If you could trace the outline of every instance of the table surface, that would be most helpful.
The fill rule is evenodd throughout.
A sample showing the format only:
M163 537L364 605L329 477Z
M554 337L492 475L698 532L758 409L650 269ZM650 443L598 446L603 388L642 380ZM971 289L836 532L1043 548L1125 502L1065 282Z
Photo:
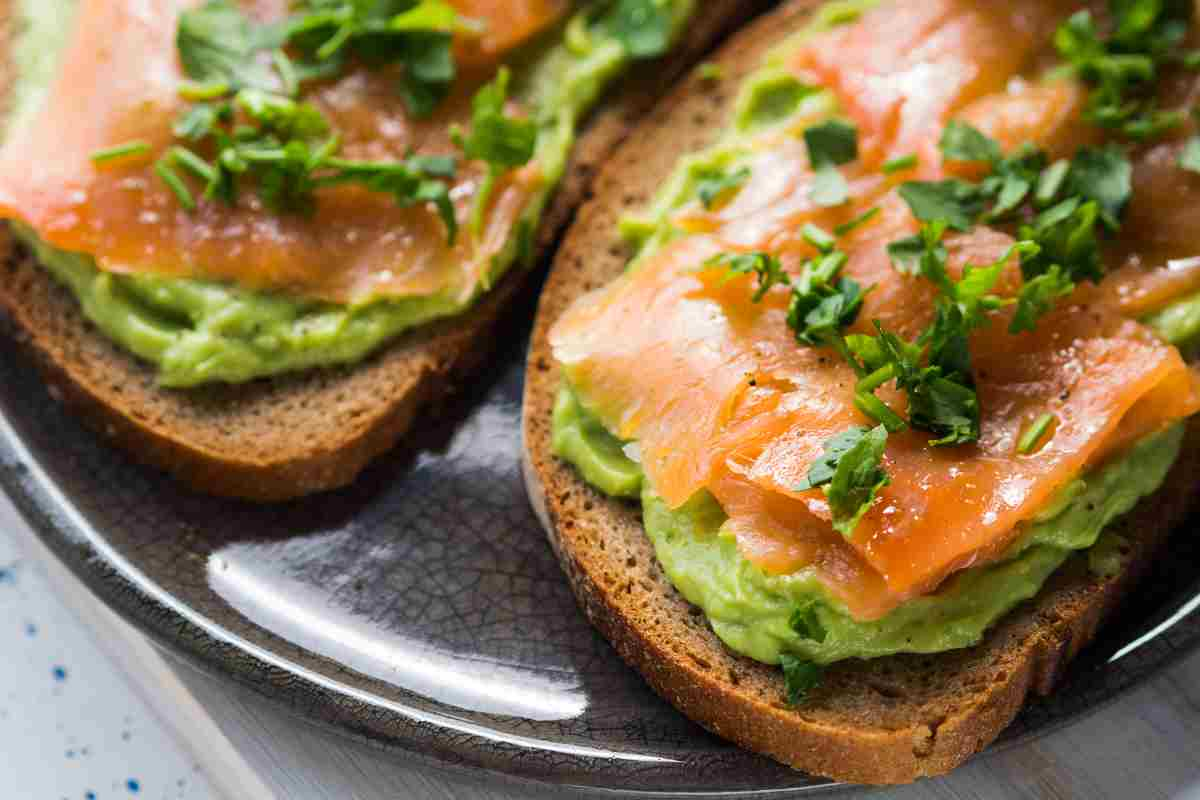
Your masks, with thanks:
M401 757L380 752L298 721L257 696L181 664L148 645L143 637L106 609L36 540L0 495L0 654L0 786L5 797L39 800L147 797L156 800L373 800L399 798L491 800L563 794L483 778L415 768ZM1090 717L1031 743L979 757L947 777L870 793L882 800L1008 798L1086 798L1090 800L1200 797L1200 656L1198 652ZM837 796L856 796L870 790L852 789Z

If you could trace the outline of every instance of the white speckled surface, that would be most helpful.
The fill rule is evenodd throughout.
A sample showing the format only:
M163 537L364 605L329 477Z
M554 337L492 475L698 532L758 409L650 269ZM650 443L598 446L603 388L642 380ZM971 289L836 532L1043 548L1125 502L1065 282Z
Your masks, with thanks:
M196 760L172 736L94 639L95 634L69 611L40 559L22 551L7 500L0 503L0 797L16 800L100 800L145 798L149 800L215 800L218 796Z

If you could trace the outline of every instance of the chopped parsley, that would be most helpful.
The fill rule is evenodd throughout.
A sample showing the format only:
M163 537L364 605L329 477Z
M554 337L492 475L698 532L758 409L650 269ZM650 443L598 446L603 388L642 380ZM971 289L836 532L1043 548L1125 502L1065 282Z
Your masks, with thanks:
M488 171L483 184L477 192L472 213L472 227L477 234L482 226L483 217L497 180L508 170L524 165L533 157L536 147L538 131L536 123L531 120L510 116L505 113L510 77L509 70L505 67L500 69L495 79L478 90L472 101L472 117L470 131L465 134L459 129L452 130L452 138L468 158L480 160L487 164Z
M1132 195L1132 165L1124 150L1114 144L1101 148L1082 147L1072 160L1066 181L1067 194L1077 194L1085 200L1094 201L1098 204L1104 224L1111 230L1118 229L1121 216Z
M665 54L670 47L674 21L670 5L656 0L614 0L598 20L598 27L608 32L620 43L631 58L638 59L655 58Z
M409 112L417 117L429 116L447 93L456 76L456 66L451 52L454 31L477 29L478 23L461 18L445 0L302 0L295 4L292 16L281 26L284 41L301 55L293 68L298 80L326 78L340 73L351 60L375 67L398 64L404 68L397 89Z
M1018 295L1015 313L1010 323L1009 332L1014 334L1034 331L1039 318L1054 309L1058 300L1068 296L1074 291L1076 284L1064 272L1060 265L1052 264L1048 270L1024 282Z
M732 172L711 168L702 170L698 176L697 193L703 207L707 210L711 210L721 202L729 198L749 179L751 172L748 167L742 167Z
M858 143L857 128L851 123L834 118L820 124L810 127L803 132L811 165L815 172L811 187L810 197L815 204L822 207L834 207L846 203L849 198L849 186L843 174L837 168L858 158Z
M996 163L1002 159L1003 154L998 143L971 125L957 120L951 120L944 129L939 144L939 148L946 159L954 161Z
M943 221L956 231L969 231L984 210L984 199L978 187L968 182L956 179L947 179L942 181L924 182L911 181L901 184L897 192L908 205L917 219L923 222Z
M1064 277L1076 282L1084 280L1098 282L1104 275L1097 229L1101 214L1099 205L1093 201L1085 202L1082 196L1076 195L1060 202L1036 215L1031 223L1020 226L1019 237L1038 243L1038 250L1022 257L1022 272L1027 281L1049 271L1054 265L1058 265Z
M175 122L175 135L195 145L195 149L173 146L159 161L155 170L186 210L195 210L198 202L179 171L203 182L202 198L236 204L242 182L251 179L261 200L269 208L278 212L306 212L312 209L315 192L322 187L355 182L373 191L392 195L399 205L432 204L445 224L451 244L457 236L457 219L446 182L456 174L455 160L447 157L412 156L401 161L361 161L339 158L340 139L329 130L328 122L315 106L264 90L248 88L219 103L198 104L189 109ZM215 153L211 161L198 156L196 150Z
M443 219L451 245L455 241L459 225L447 182L457 174L454 157L411 155L402 160L363 161L341 158L341 140L317 106L296 99L303 82L336 77L351 61L374 67L401 65L398 93L413 116L429 115L456 77L451 45L456 30L479 31L478 23L461 17L445 0L298 0L287 18L272 24L257 24L231 0L210 0L181 14L176 39L187 81L180 93L194 103L177 118L173 133L189 147L173 146L156 162L155 171L186 210L195 210L199 201L188 180L201 181L200 199L236 204L241 184L251 182L265 206L277 212L308 212L314 206L314 193L320 188L349 183L392 196L400 206L429 204ZM504 68L474 96L470 132L454 131L454 139L467 158L483 161L489 169L475 200L471 223L477 231L496 181L502 173L527 163L535 153L538 130L533 121L505 114L509 74ZM121 157L113 150L95 154L97 162Z
M1104 32L1089 10L1076 12L1058 28L1054 38L1056 48L1071 70L1091 87L1084 115L1089 122L1134 140L1149 140L1173 129L1183 122L1185 115L1181 110L1160 108L1153 87L1163 68L1176 65L1195 69L1195 59L1181 48L1194 12L1193 4L1184 0L1109 0L1111 24Z
M849 122L836 119L831 119L822 123L807 128L803 134L811 164L815 170L827 165L837 166L852 162L858 158L858 138L856 126Z
M840 351L844 350L843 331L857 319L865 294L861 286L851 278L839 276L848 259L843 251L831 250L805 262L798 278L793 282L787 321L798 342L810 346L830 346Z
M756 275L758 286L752 298L753 302L759 302L774 285L786 285L790 283L789 277L783 270L778 258L765 252L752 252L750 253L723 253L707 260L704 264L705 268L723 267L727 270L726 281L740 275Z
M891 482L881 463L889 432L881 425L872 429L858 426L853 426L829 439L824 445L822 456L813 463L806 477L794 490L803 492L823 486L831 509L834 528L847 537L851 536L861 518L874 504L879 490Z
M863 377L856 388L856 405L869 416L895 431L902 429L903 419L873 395L875 390L892 379L908 395L909 426L936 434L931 446L966 444L978 440L980 432L980 410L971 370L968 342L971 331L989 324L989 313L1015 302L992 292L1013 255L1025 256L1036 252L1037 244L1020 241L989 266L967 265L960 280L953 280L947 269L948 254L942 242L947 226L944 220L925 224L918 235L892 243L888 252L899 271L924 277L938 288L934 321L916 342L905 342L876 323L878 336L848 336L847 343L860 365L858 371Z
M1025 282L1017 299L1017 310L1010 328L1013 333L1032 330L1038 317L1052 309L1056 300L1069 294L1080 280L1099 281L1103 275L1100 248L1101 227L1115 232L1132 193L1132 166L1121 147L1081 148L1072 159L1048 164L1044 153L1028 144L1006 155L995 141L967 123L952 120L945 128L939 147L947 160L987 164L991 172L978 183L955 179L936 182L907 182L898 189L915 216L926 224L940 223L959 231L967 231L980 221L1018 220L1017 234L1024 244L1019 248ZM888 254L898 270L917 275L925 247L919 235L895 241L888 246Z
M836 239L818 225L806 224L800 232L806 241L818 250L818 254L802 264L798 278L793 279L784 271L778 258L766 252L720 253L704 262L703 269L721 267L727 270L726 280L739 275L757 275L757 287L751 301L759 302L771 288L777 285L789 286L791 290L787 321L798 343L813 347L830 346L845 355L844 330L856 320L866 294L857 282L840 274L849 258L843 251L836 249Z
M844 176L835 166L828 164L816 169L811 186L810 196L814 204L821 207L835 207L847 203L849 199L849 186Z
M802 702L810 691L817 687L821 682L824 670L821 666L797 657L788 653L781 653L779 657L784 676L786 699L789 704L795 706Z
M789 618L789 627L801 637L819 642L824 642L827 636L827 631L819 619L814 602L795 608Z
M272 50L283 45L287 39L282 27L259 25L249 18L233 0L208 0L200 6L183 12L180 16L176 34L176 45L184 72L193 83L184 86L184 91L196 97L217 97L246 88L279 89L279 80L272 67L256 58L259 52Z

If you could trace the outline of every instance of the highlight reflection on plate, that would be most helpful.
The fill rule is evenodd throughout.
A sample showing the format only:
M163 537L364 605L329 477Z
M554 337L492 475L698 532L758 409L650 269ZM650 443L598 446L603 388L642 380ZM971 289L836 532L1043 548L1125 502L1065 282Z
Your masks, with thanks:
M419 639L374 623L343 599L349 576L337 576L329 586L315 586L305 578L311 559L320 559L330 536L341 537L343 532L269 544L231 544L208 558L208 585L247 619L294 644L331 659L355 671L460 709L543 721L572 719L586 711L587 699L575 674L566 670L536 670L477 653L434 649ZM466 628L465 618L457 623Z

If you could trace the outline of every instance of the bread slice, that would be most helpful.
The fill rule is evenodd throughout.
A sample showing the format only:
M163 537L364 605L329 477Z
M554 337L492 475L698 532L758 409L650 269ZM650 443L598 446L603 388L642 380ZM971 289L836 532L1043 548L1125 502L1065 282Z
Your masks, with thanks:
M1116 524L1129 543L1120 573L1108 579L1089 574L1084 556L1072 557L1037 597L1003 619L978 646L933 656L908 655L842 662L828 669L823 684L798 707L787 706L781 670L734 654L717 639L700 610L686 602L665 578L642 526L639 507L598 494L551 453L551 412L560 379L548 341L548 329L574 298L613 279L623 270L628 256L614 233L621 213L642 207L682 153L707 145L720 129L741 76L753 69L772 42L797 26L814 3L801 0L772 13L738 35L714 57L730 79L716 86L695 79L680 86L628 140L597 178L594 199L582 208L562 247L542 297L529 356L524 411L527 487L585 614L656 691L692 719L721 736L807 772L860 783L900 783L947 772L994 740L1016 715L1030 692L1049 693L1061 672L1141 574L1165 535L1188 511L1200 466L1200 426L1192 426L1181 458L1163 487Z
M445 395L490 353L493 338L489 334L529 272L515 268L479 303L464 315L412 331L357 366L314 370L234 386L218 385L186 390L166 390L156 384L155 370L110 342L85 320L75 300L17 245L5 227L0 232L0 302L37 356L56 395L77 408L79 415L140 461L168 470L199 491L260 501L279 501L346 485L376 456L391 448L433 401ZM656 64L640 64L591 117L580 137L565 178L547 210L536 236L537 252L544 258L586 194L591 176L633 126L677 78L727 32L765 5L765 1L709 0L701 6L674 51ZM0 1L0 31L12 32L12 3ZM12 84L12 66L0 67L0 89Z

